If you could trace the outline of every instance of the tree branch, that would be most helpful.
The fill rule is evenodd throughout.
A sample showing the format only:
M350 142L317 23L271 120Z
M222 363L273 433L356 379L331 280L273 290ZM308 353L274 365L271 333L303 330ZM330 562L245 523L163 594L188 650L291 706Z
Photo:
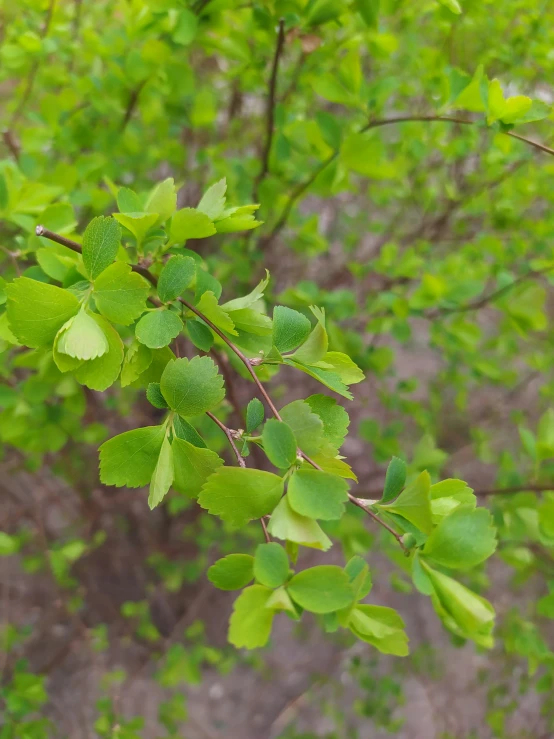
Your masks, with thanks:
M373 520L384 528L394 536L404 553L408 553L405 546L401 535L399 534L390 526L372 511L364 501L357 498L349 493L348 497L351 502L370 516Z
M269 90L266 108L266 127L265 142L262 154L262 166L254 184L254 200L257 200L259 187L269 172L269 162L274 132L274 123L276 100L276 89L279 63L284 44L285 34L284 30L285 24L284 19L280 19L279 23L276 46L273 61L271 75L269 85Z
M339 153L338 148L315 169L313 173L303 182L298 184L292 191L281 213L272 229L266 237L260 237L259 246L263 249L269 246L284 227L296 202L312 184L320 173L336 159ZM364 125L357 133L363 134L371 129L408 122L441 122L464 125L476 125L478 121L454 117L428 115L426 116L402 116L371 121ZM554 150L542 144L510 131L499 131L503 134L519 140L536 149L547 154L554 155Z
M215 415L208 411L207 410L206 414L213 422L217 424L220 429L224 432L235 455L238 463L241 468L246 468L246 462L244 458L240 453L236 445L234 436L233 435L233 431L220 421Z

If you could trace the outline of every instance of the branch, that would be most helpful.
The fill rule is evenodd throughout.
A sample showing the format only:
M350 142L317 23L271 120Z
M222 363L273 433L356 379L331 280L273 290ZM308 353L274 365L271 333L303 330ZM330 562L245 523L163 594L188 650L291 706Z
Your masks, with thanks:
M235 441L234 432L219 420L215 415L208 411L207 410L206 414L210 419L216 423L226 436L233 451L236 457L238 463L241 468L246 468L246 463L244 458L239 451L236 445Z
M120 131L122 134L129 122L136 108L140 94L142 90L146 83L146 80L142 80L131 92L129 99L122 122L120 127Z
M404 553L408 551L405 546L401 535L397 533L394 529L372 511L370 509L364 502L349 493L348 496L350 501L370 516L373 520L384 528L394 536Z
M256 375L252 361L246 357L240 349L206 316L193 305L183 298L179 297L178 300L201 319L220 337L242 362L252 377L260 393L267 403L273 414L278 420L282 420L281 416L262 383ZM47 229L40 224L36 229L36 235L42 236L67 247L78 253L82 253L82 248L78 243L66 238ZM402 537L354 496L349 494L350 501L366 512L370 517L394 535L405 552L405 548L402 541ZM210 417L225 433L235 453L238 462L241 467L246 467L244 459L236 447L231 431L212 414L208 413ZM138 265L131 265L132 270L144 276L153 286L157 285L157 278L145 268ZM323 469L303 452L298 450L302 457L317 470ZM269 535L262 519L262 526L267 540L269 540Z
M485 497L508 494L514 494L522 492L533 492L538 493L550 491L554 491L554 482L550 484L538 485L522 485L504 488L492 489L476 490L475 495L479 497Z
M284 28L285 24L284 19L280 19L278 29L277 40L269 85L269 91L266 109L266 129L265 142L262 157L262 166L254 184L254 199L257 200L259 187L269 172L269 161L274 132L274 123L276 99L276 88L279 63L284 44L285 35Z
M311 185L320 173L335 160L339 153L337 148L327 159L322 162L306 180L295 187L291 193L277 221L268 235L260 238L259 244L260 248L267 248L285 226L289 217L290 213L296 202ZM428 115L426 116L402 116L371 121L361 128L358 133L364 133L372 129L407 122L442 122L465 125L477 125L477 121L453 117ZM542 144L510 131L498 131L501 133L521 141L542 152L554 155L554 150Z

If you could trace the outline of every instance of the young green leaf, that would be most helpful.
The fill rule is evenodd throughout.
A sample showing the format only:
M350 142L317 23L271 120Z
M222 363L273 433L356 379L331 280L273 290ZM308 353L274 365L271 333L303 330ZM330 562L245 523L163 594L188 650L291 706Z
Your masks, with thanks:
M462 14L462 9L458 1L459 0L438 0L438 2L450 10L453 14Z
M105 269L96 279L94 285L94 298L97 310L109 320L124 325L128 325L134 322L146 309L146 301L149 291L149 286L145 279L132 271L130 266L121 262L116 262Z
M25 277L21 277L6 285L5 289L7 297L7 314L10 329L20 342L28 347L35 348L51 345L60 329L79 309L79 302L73 294L64 289Z
M301 515L292 509L288 500L288 496L284 496L272 513L268 528L269 533L273 536L282 540L296 544L325 551L331 547L332 543L315 520Z
M173 427L174 435L178 438L186 441L193 445L200 448L207 448L205 442L192 425L183 418L177 415L173 419Z
M343 478L314 469L299 469L291 476L288 487L288 496L291 507L299 514L310 518L327 520L340 519L344 512L344 504L348 499L348 485Z
M341 609L349 605L354 600L354 591L347 575L340 567L333 565L319 565L303 571L295 575L287 585L287 590L292 599L304 609L314 613L324 614Z
M256 430L264 421L265 414L263 405L259 399L254 398L247 404L246 417L246 431L250 434Z
M372 579L367 562L361 556L355 555L346 564L344 569L348 576L355 593L355 601L363 600L370 592L372 587Z
M148 501L149 508L152 509L160 504L172 485L174 475L172 447L167 436L165 436L161 448L158 460L151 480Z
M270 588L276 588L286 582L289 574L289 566L287 554L282 546L275 542L259 544L256 550L254 562L254 574L256 581Z
M209 478L203 487L198 498L199 504L213 514L218 516L223 520L237 527L244 525L250 520L260 518L271 513L279 501L283 491L283 480L276 475L260 470L235 467L221 467Z
M337 403L335 399L321 394L317 394L306 398L305 402L308 404L312 412L319 416L323 424L323 432L325 437L330 444L332 448L338 451L343 443L347 433L350 420L348 414L344 408Z
M199 210L192 208L183 208L175 213L172 218L169 233L169 240L171 244L184 242L189 239L196 238L206 238L216 233L215 226L207 215Z
M434 525L438 523L445 517L449 515L455 510L461 506L472 509L476 508L476 497L471 488L463 480L447 479L431 486L430 491L431 508Z
M109 349L108 340L96 320L82 308L77 315L69 320L60 330L56 338L56 351L60 353L79 360L86 361L100 357L107 353Z
M118 223L111 217L98 216L89 223L83 235L82 251L83 261L88 277L93 280L114 262L119 248L121 237L121 230Z
M156 213L136 212L130 213L114 213L113 217L131 233L135 237L138 247L142 244L148 232L158 220L158 216Z
M345 385L357 384L365 379L365 375L352 359L345 354L340 352L327 352L320 361L316 363L317 367L337 375Z
M75 379L90 389L102 392L112 385L118 379L123 360L124 352L123 343L118 333L108 321L96 314L90 316L96 321L108 341L108 351L101 356L82 363L74 372Z
M165 264L160 274L157 287L159 297L162 302L169 302L173 301L187 289L196 275L196 266L194 260L190 257L174 255Z
M202 295L195 307L216 326L221 330L236 336L238 335L233 322L229 315L218 303L216 296L211 290L207 290Z
M173 214L176 208L177 202L177 195L173 178L168 178L156 185L147 199L144 208L147 213L154 213L159 215L158 223L162 223L169 219Z
M474 509L461 507L443 519L428 538L423 550L423 554L444 567L463 570L470 569L485 560L493 554L496 548L496 532L490 512L483 508Z
M299 312L284 306L275 306L273 313L273 342L276 348L281 352L288 352L295 349L306 340L311 330L311 324L308 318Z
M164 409L168 408L167 403L161 392L159 383L150 382L148 386L146 392L146 396L148 401L156 408L160 409Z
M295 360L307 365L313 365L322 360L326 354L328 349L328 338L325 326L325 311L312 305L311 309L317 321L315 326L306 340L291 356Z
M203 351L208 352L212 347L214 343L214 338L212 332L204 323L199 320L187 320L186 327L190 340L195 346Z
M178 359L168 363L161 378L161 390L170 408L184 417L191 417L202 414L216 407L225 397L223 378L219 373L215 364L211 358L195 356L190 362L187 358Z
M271 462L274 466L280 469L286 469L296 462L297 446L296 440L290 426L283 422L275 419L270 419L265 423L262 435L262 440L264 451Z
M247 309L254 305L259 300L263 297L264 292L269 282L269 273L266 269L266 277L260 281L256 287L247 295L227 302L221 306L226 312L232 312Z
M126 353L121 373L121 386L125 387L136 381L142 373L146 371L153 361L153 352L147 347L135 340L129 347Z
M406 477L406 464L402 459L393 456L387 468L382 498L380 502L384 504L394 500L400 493L405 485Z
M309 405L304 400L297 400L283 407L280 412L282 419L292 430L299 448L310 456L317 453L325 442L323 422L319 416L313 413Z
M223 460L214 452L204 447L199 446L193 442L174 436L172 445L174 472L174 480L173 484L176 490L192 498L197 496L210 476L222 466ZM181 419L177 419L177 423L183 423ZM202 438L197 438L203 443Z
M169 345L173 339L177 337L183 328L183 323L180 317L174 312L170 310L157 310L146 313L140 320L135 327L136 339L149 348L162 348Z
M124 187L120 187L117 193L117 200L118 210L122 213L130 213L142 211L142 205L138 196L132 189Z
M248 585L254 577L254 557L247 554L231 554L220 559L216 562L208 569L207 574L208 579L218 588L222 590L234 590L241 589Z
M165 436L165 430L163 426L152 426L129 431L114 437L102 444L99 450L100 454L100 478L103 483L109 485L133 487L141 487L149 483L154 472Z
M272 594L272 590L261 585L253 585L244 590L235 601L229 627L228 639L231 644L238 648L244 647L252 649L264 646L267 642L271 633L274 611L266 606Z
M355 607L350 616L349 626L351 630L358 638L371 644L384 654L392 654L396 656L405 656L409 655L408 638L404 630L404 622L396 610L387 607L361 604Z
M430 483L430 478L428 472L424 471L397 497L394 503L380 506L384 512L390 512L398 514L414 525L424 533L430 534L433 528L429 495Z
M226 178L223 178L209 188L203 196L198 204L197 209L208 216L211 221L218 219L224 211L226 199L225 195L227 188Z

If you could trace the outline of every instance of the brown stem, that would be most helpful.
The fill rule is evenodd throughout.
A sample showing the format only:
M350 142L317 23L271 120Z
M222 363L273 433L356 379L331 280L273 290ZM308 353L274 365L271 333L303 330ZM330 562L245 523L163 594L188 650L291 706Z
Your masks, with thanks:
M206 414L210 419L216 423L226 436L233 451L236 457L238 463L241 468L246 468L246 463L244 457L240 453L236 445L233 435L232 430L230 429L218 419L215 415L208 411Z
M272 66L266 110L266 130L265 141L261 159L262 159L262 166L254 184L254 199L257 199L259 187L269 172L269 161L274 133L274 125L276 98L276 88L279 63L284 44L285 36L284 28L285 24L284 19L280 19L277 37L277 41Z
M311 185L322 171L335 160L339 153L337 149L325 160L320 164L308 178L293 189L277 221L268 235L260 238L259 244L261 248L267 248L285 226L296 202ZM366 124L360 129L358 133L364 133L372 129L390 125L408 122L443 122L464 125L476 125L476 121L454 117L428 115L426 116L402 116L371 121ZM554 155L554 150L542 144L510 131L499 131L503 134L521 141L542 152Z
M358 507L370 516L373 520L384 528L393 535L404 552L407 553L407 550L403 542L401 534L399 534L390 526L366 506L363 501L348 493L349 500Z
M123 132L127 126L136 108L140 94L143 88L146 83L146 80L143 80L131 91L122 122L121 121L120 132Z

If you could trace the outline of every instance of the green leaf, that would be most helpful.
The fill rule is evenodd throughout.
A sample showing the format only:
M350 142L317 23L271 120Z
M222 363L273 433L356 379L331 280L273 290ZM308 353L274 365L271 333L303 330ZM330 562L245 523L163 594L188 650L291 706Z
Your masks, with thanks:
M309 406L312 412L318 415L322 421L323 425L323 432L325 437L333 449L338 451L343 443L347 433L350 420L348 414L344 408L337 403L335 399L322 394L318 394L308 397L305 401Z
M454 632L476 641L481 645L488 648L493 646L492 630L495 616L494 610L489 602L476 594L452 578L433 569L422 560L422 565L435 591L435 596L432 600L434 605L446 626Z
M155 187L146 201L144 209L147 213L153 213L159 216L157 223L163 223L170 218L176 209L177 201L177 195L173 178L167 178Z
M236 336L238 334L235 329L233 321L227 312L220 306L214 293L210 290L204 292L196 305L197 310L205 316L216 326L221 330Z
M372 579L368 564L362 557L355 555L349 560L344 569L348 576L354 591L356 601L361 600L366 597L370 593L372 586Z
M252 212L248 212L248 209L257 209L259 205L243 206L242 212L235 212L231 215L215 222L215 226L217 233L232 233L247 230L251 230L257 228L264 223L261 221L257 221L255 216Z
M285 588L286 587L278 587L271 595L267 602L266 607L274 611L285 611L295 620L299 620L300 616L300 612L294 604Z
M112 438L100 446L100 478L103 483L109 485L133 487L142 487L149 483L154 472L165 436L165 430L163 426L152 426L129 431Z
M254 431L263 423L265 415L264 407L260 400L254 397L247 405L246 416L246 431L250 434Z
M211 358L195 356L191 361L185 358L175 360L168 363L161 378L161 390L170 408L184 417L191 417L202 414L216 407L225 397L223 378L218 372L218 368Z
M307 365L315 364L323 359L328 349L328 339L325 327L325 314L323 309L312 306L310 308L317 320L316 325L304 343L290 356L296 360Z
M427 540L422 553L442 566L453 569L470 569L485 560L493 554L496 548L496 530L493 525L491 513L483 508L474 509L462 507L445 517L433 531Z
M280 500L283 490L283 480L276 475L260 470L235 467L220 467L207 481L203 487L198 499L199 504L213 514L218 516L223 520L237 527L245 525L249 521L270 514Z
M87 227L83 236L82 250L83 262L88 276L92 281L99 275L115 260L119 248L121 237L121 231L117 222L111 217L98 216L91 221Z
M280 469L286 469L296 462L297 447L296 440L290 426L283 422L275 419L270 419L265 423L262 435L262 440L264 451L271 462L274 466Z
M208 569L207 574L209 581L221 590L234 590L241 589L250 583L254 576L254 557L246 554L231 554L220 559L216 562Z
M129 347L126 353L121 373L121 386L126 387L138 379L142 373L146 371L152 363L153 357L153 353L149 348L138 342L134 341Z
M505 99L500 83L498 79L494 79L489 82L487 123L490 125L500 119L503 123L508 124L514 123L519 117L524 115L532 106L532 100L525 96L515 96Z
M441 519L450 514L460 506L476 508L476 497L470 487L464 481L455 479L447 479L431 486L430 490L431 508L434 525L439 523Z
M167 436L166 436L163 441L157 463L151 480L148 501L149 508L152 509L161 503L171 486L173 481L174 476L172 447Z
M135 321L146 309L146 301L149 291L149 286L145 279L132 271L130 266L121 262L116 262L105 269L95 281L94 286L94 298L97 310L109 320L124 325L128 325Z
M339 352L327 352L320 361L316 363L316 367L332 372L338 376L344 384L349 385L359 383L365 379L365 375L350 357L343 353Z
M266 277L260 281L260 283L248 294L240 298L236 298L227 302L221 306L224 311L229 312L243 310L249 308L262 298L265 290L269 282L269 273L266 269Z
M160 274L157 287L159 297L162 302L171 302L181 295L183 291L189 287L196 274L196 266L194 260L190 257L174 255L165 264Z
M310 456L317 453L325 442L323 422L320 417L313 412L307 402L301 400L297 400L283 407L280 412L282 419L292 430L297 442L299 448Z
M347 387L342 381L339 375L334 372L314 366L308 366L302 363L292 359L284 359L284 363L294 367L304 372L317 380L330 389L348 399L353 401L353 396L349 391Z
M269 317L251 308L244 308L246 309L234 310L229 314L235 326L238 330L260 336L269 336L272 332L272 322Z
M140 320L135 327L136 339L149 348L162 348L169 345L173 339L177 337L183 328L183 323L180 317L174 312L170 310L157 310L146 313Z
M174 471L174 486L176 490L192 498L197 496L208 478L222 466L223 460L214 452L198 445L197 440L186 440L175 436L172 443ZM179 419L178 418L173 428L175 428ZM199 440L203 443L202 439L196 435Z
M190 340L195 346L203 351L208 352L214 344L214 338L210 329L201 320L187 320L186 325L187 330Z
M148 385L146 392L146 396L148 401L156 408L160 409L164 409L168 408L167 403L161 392L159 383L150 382Z
M7 298L7 313L10 329L20 342L28 347L35 348L51 345L60 329L79 309L79 302L73 294L61 288L21 276L5 286Z
M275 306L273 313L273 343L280 352L288 352L295 349L306 340L310 333L311 329L311 324L308 318L299 312L284 306Z
M18 538L16 537L0 531L0 556L11 556L17 553L20 548L20 544Z
M299 469L291 476L288 487L288 496L291 507L299 514L310 518L328 520L340 519L344 513L344 504L348 499L348 485L341 477L313 469Z
M329 549L333 544L314 519L303 516L292 509L286 495L279 503L273 512L267 529L271 535L282 540L325 551Z
M178 415L173 417L173 427L174 433L178 438L182 439L199 448L207 448L205 442L192 425L187 421Z
M183 208L175 213L172 218L169 233L169 243L182 243L189 239L198 238L206 238L216 233L215 226L207 215L199 210L192 208Z
M252 649L264 646L268 641L271 631L274 613L267 605L268 601L272 594L272 590L261 585L254 585L245 589L234 602L233 611L230 621L228 637L230 643L239 648L244 647Z
M430 485L430 478L428 472L424 471L404 490L392 504L382 505L377 505L382 511L395 513L401 516L425 533L430 534L433 528L429 495Z
M356 0L354 6L363 19L366 25L370 28L376 28L378 23L378 19L380 0Z
M208 216L212 221L218 219L223 213L225 206L226 199L225 195L227 187L226 179L223 178L208 189L198 204L197 209Z
M323 471L339 476L345 479L350 479L356 482L358 481L357 477L350 466L341 458L337 456L333 457L324 456L321 452L312 456L311 459L322 468Z
M349 626L354 634L359 638L371 644L384 654L392 654L398 656L405 656L409 655L408 638L404 630L404 622L396 610L387 607L361 604L355 607L350 616Z
M541 417L538 424L536 443L537 452L539 459L544 460L554 457L554 408L549 408ZM17 331L14 332L17 337Z
M405 485L406 477L406 465L404 461L397 457L393 457L387 468L383 493L382 497L380 502L384 504L394 500L399 494Z
M139 212L142 210L142 206L137 194L132 189L124 187L120 187L117 193L117 200L118 210L122 213L128 213Z
M462 9L458 1L459 0L438 0L438 2L455 14L462 14Z
M90 389L102 392L112 385L118 378L123 360L124 350L123 343L118 333L109 322L99 315L91 314L108 340L108 352L97 358L83 363L75 370L74 375L78 381Z
M89 314L85 310L81 309L78 314L67 321L58 333L55 343L57 352L64 354L76 359L86 361L100 357L107 353L109 349L108 340L96 320Z
M513 121L514 124L522 124L542 120L550 116L552 112L552 106L539 100L533 100L531 106L526 111L519 114Z
M287 590L292 599L304 609L314 613L324 614L341 609L349 605L354 600L354 591L347 575L340 567L333 565L319 565L296 574L288 583Z
M289 564L287 555L283 547L276 542L272 542L258 545L255 555L254 564L254 574L256 581L270 588L276 588L285 583L289 575Z
M178 16L176 25L172 35L172 38L174 42L184 46L189 45L194 39L197 33L198 25L198 19L194 12L186 9L182 9Z
M133 212L127 213L114 213L113 216L117 221L133 234L138 245L140 246L149 230L156 224L159 216L155 213Z

